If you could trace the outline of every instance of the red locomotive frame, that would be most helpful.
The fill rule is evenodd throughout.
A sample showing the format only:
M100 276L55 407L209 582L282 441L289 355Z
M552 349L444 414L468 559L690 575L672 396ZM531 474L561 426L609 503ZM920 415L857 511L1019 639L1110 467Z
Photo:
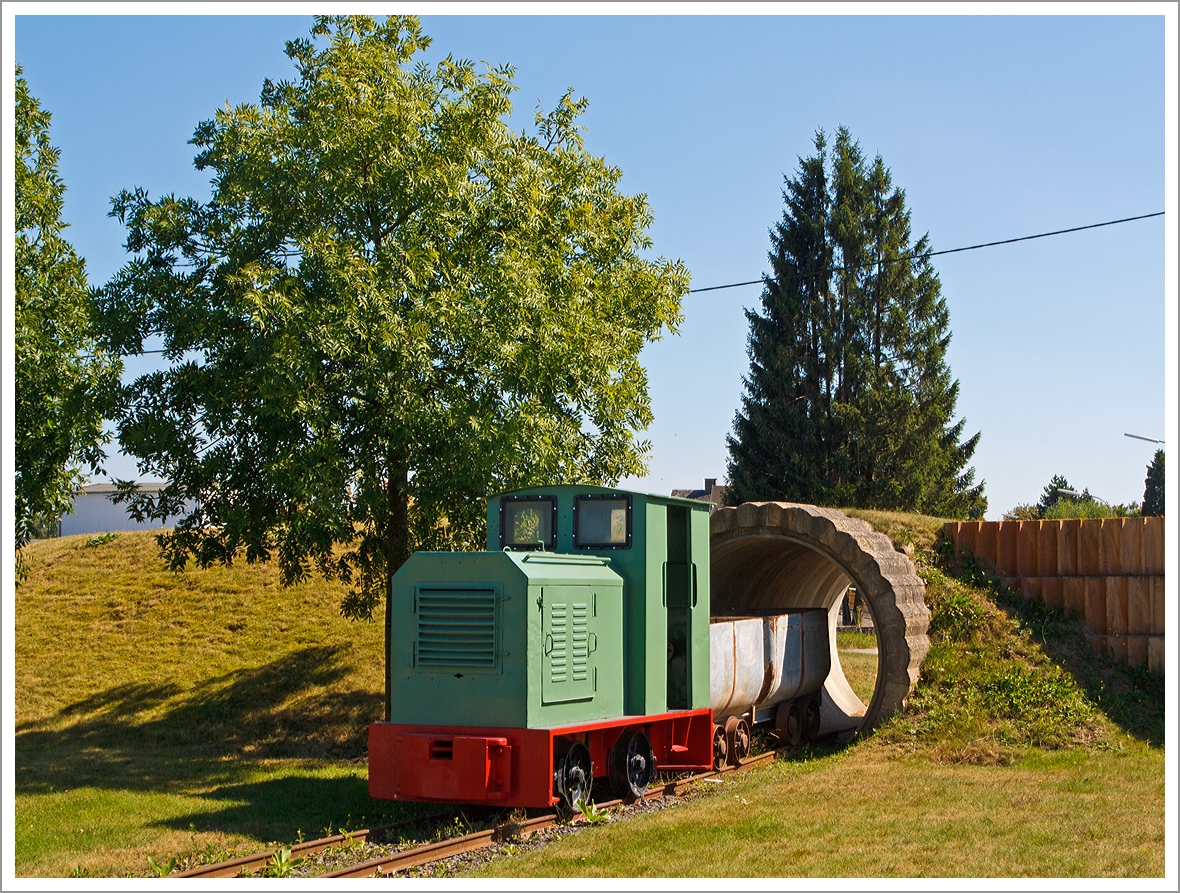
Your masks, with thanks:
M640 729L649 737L656 771L687 771L712 769L714 759L712 711L708 708L643 716L633 716L536 729L484 727L433 726L380 723L369 725L369 793L374 798L436 802L479 803L509 807L547 807L559 802L555 779L555 751L561 742L578 741L589 750L594 777L605 777L609 751L626 730Z

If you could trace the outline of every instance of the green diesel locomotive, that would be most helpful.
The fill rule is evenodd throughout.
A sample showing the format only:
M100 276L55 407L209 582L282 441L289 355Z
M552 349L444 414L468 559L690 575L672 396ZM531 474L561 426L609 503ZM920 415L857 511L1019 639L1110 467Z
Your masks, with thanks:
M698 501L586 486L558 486L514 491L488 499L488 551L472 553L415 553L392 578L393 631L389 664L392 721L369 726L369 791L378 798L537 807L587 798L594 778L606 779L621 796L642 796L655 771L703 770L742 754L755 713L752 695L746 713L732 708L724 726L714 722L710 667L709 505ZM791 629L795 651L811 654L811 673L790 675L780 665L776 682L802 717L827 671L826 611L779 619L784 644ZM727 661L733 678L722 685L728 707L739 689L734 660ZM736 626L721 637L736 650Z

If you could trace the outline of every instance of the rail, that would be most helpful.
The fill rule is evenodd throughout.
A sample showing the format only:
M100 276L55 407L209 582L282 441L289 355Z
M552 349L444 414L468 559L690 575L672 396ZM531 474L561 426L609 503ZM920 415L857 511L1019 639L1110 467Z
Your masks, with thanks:
M520 822L504 822L492 828L458 837L428 843L409 849L374 858L318 875L316 877L367 877L375 874L386 875L527 836L559 824L559 818L555 811ZM454 816L452 811L404 820L396 823L370 827L292 845L290 849L292 859L310 856L332 847L367 841L399 828ZM677 779L649 790L643 798L616 799L595 804L601 808L676 795L695 783L736 771L746 770L773 760L777 752L772 750L746 759L738 767L726 766L721 769ZM265 852L195 867L169 876L174 877L237 877L245 871L258 873L272 862L273 853ZM579 824L585 820L575 813L570 824Z

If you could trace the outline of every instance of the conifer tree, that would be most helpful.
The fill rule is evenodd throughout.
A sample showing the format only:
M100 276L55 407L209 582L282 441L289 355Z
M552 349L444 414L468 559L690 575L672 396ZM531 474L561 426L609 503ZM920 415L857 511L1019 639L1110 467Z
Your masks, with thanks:
M799 159L797 176L786 179L784 216L771 233L770 272L765 278L761 312L747 311L751 368L729 443L730 498L739 501L772 499L881 508L899 508L953 517L981 517L986 507L982 481L976 485L969 463L980 434L961 440L965 420L953 421L958 388L946 362L949 318L937 274L925 254L930 250L927 236L914 241L904 191L893 186L891 174L878 155L870 164L845 127L839 129L830 151L825 133L817 132L814 156Z
M1142 510L1142 516L1163 516L1165 512L1165 496L1164 485L1165 459L1163 449L1158 449L1155 454L1151 463L1148 467L1146 476Z

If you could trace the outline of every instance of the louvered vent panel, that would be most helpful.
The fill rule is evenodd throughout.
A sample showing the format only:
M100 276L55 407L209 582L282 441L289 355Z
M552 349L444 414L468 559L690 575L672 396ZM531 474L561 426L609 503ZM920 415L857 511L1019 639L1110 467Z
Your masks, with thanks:
M563 603L555 603L551 605L550 616L550 634L552 638L552 650L550 656L550 679L552 683L566 682L568 677L568 626L567 605Z
M420 667L459 667L495 669L495 617L496 599L494 590L420 590L418 596L417 662Z
M572 680L577 681L583 681L587 679L588 669L588 605L575 603L572 607L571 652L571 662Z

